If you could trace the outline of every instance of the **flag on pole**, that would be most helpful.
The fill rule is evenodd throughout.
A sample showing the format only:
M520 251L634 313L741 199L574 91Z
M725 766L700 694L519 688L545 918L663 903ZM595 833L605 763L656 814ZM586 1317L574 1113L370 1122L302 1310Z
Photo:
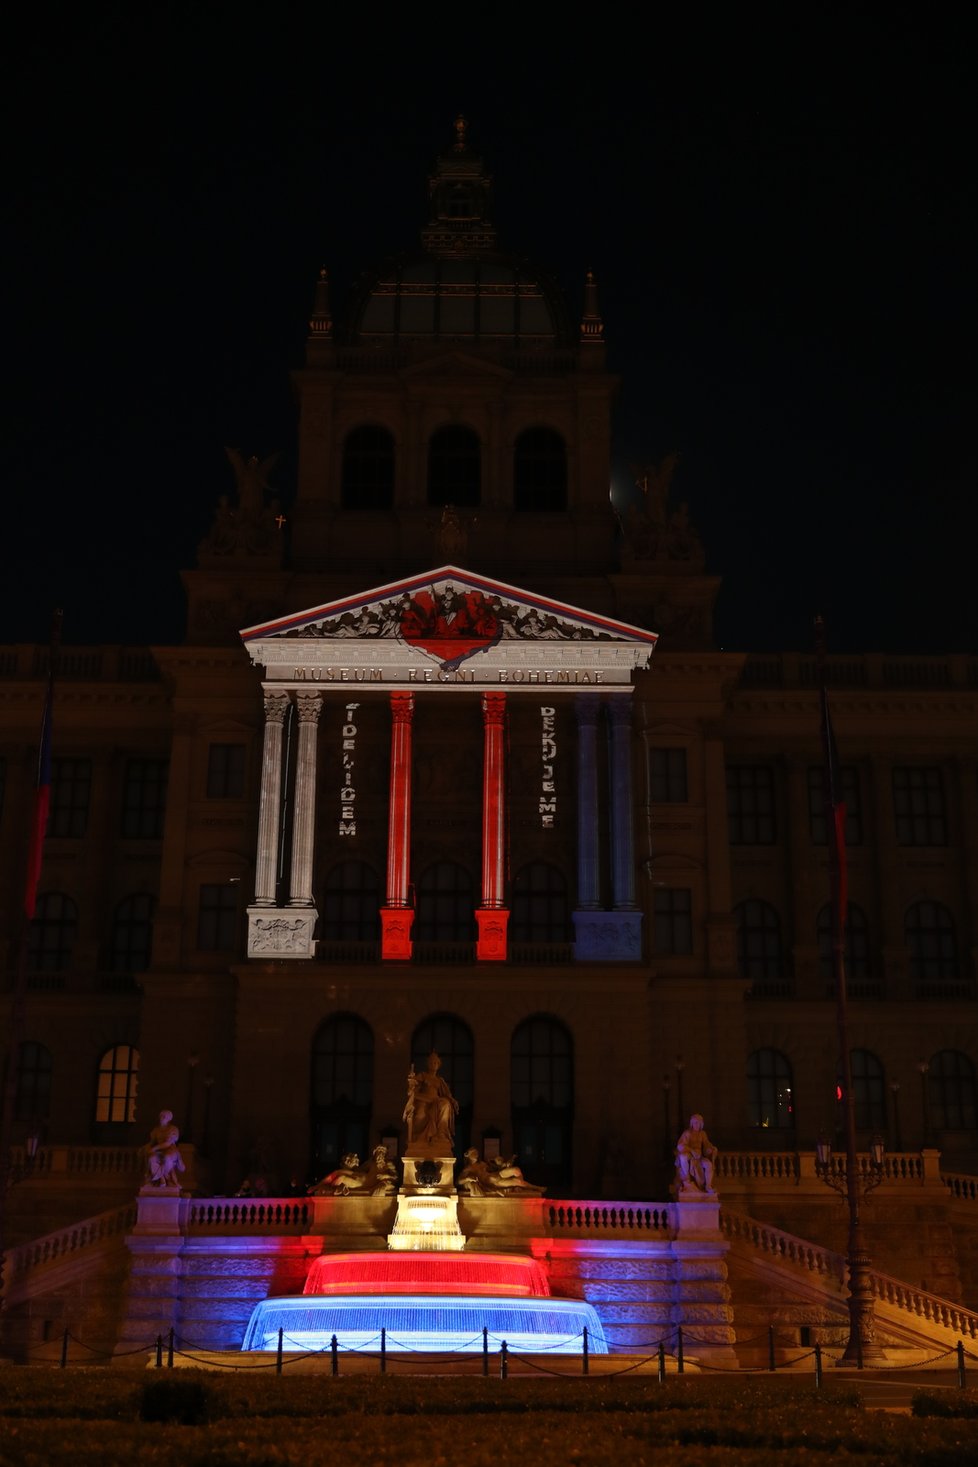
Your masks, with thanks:
M841 773L830 714L827 694L824 683L820 691L827 819L827 839L830 843L831 867L834 878L833 898L836 904L836 919L843 931L846 922L848 893L847 886L846 831L847 810L842 787Z

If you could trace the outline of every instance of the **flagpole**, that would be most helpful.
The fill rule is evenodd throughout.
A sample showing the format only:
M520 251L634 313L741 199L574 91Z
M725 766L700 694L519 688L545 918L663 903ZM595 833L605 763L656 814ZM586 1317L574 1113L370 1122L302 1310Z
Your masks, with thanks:
M870 1259L865 1243L860 1212L862 1198L882 1176L861 1180L858 1174L855 1097L853 1092L846 971L846 925L848 898L845 838L846 811L828 701L826 681L826 638L824 622L820 615L814 620L824 766L823 783L826 832L830 874L832 953L845 1137L846 1171L843 1185L829 1169L830 1149L823 1141L819 1148L819 1174L845 1196L849 1215L847 1262L849 1277L849 1338L837 1366L860 1368L887 1359L875 1336L874 1299L870 1277Z
M12 997L3 1090L0 1099L0 1312L3 1307L2 1279L5 1256L7 1203L11 1182L13 1131L20 1049L26 1020L27 968L30 927L35 909L37 889L41 872L50 785L51 726L56 672L60 650L63 613L59 608L52 615L48 664L38 751L38 758L31 810L31 823L25 861L23 893L21 906L14 991Z

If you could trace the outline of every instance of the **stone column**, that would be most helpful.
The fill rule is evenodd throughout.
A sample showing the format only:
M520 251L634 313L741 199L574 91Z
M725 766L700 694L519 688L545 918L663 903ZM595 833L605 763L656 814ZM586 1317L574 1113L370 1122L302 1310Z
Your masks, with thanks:
M259 813L256 873L255 905L261 907L275 906L276 901L276 887L279 827L281 807L282 749L283 725L289 701L287 693L266 691L264 695L265 723Z
M478 926L477 956L479 960L505 961L507 953L507 931L509 912L505 905L505 743L506 698L504 693L485 693L482 697L484 733L482 846L482 905L475 913Z
M382 959L410 959L412 952L410 934L414 913L409 904L412 726L415 696L410 692L393 692L390 697L392 721L389 797L389 820L386 905L381 909L382 943Z
M612 873L613 906L617 910L635 910L635 894L631 746L631 697L613 697L608 704L611 729L610 758Z
M577 792L578 841L578 908L584 910L599 910L599 877L598 850L599 828L597 762L597 724L600 707L600 696L593 694L577 694L574 699L578 728Z
M322 704L322 693L301 691L295 695L299 724L294 804L292 853L289 906L308 907L313 905L312 883L317 771L317 733Z

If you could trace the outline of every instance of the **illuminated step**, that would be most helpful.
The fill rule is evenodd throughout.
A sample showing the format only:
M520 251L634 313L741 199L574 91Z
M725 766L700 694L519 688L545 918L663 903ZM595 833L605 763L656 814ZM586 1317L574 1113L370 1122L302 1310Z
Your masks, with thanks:
M283 1330L284 1351L328 1350L334 1333L340 1350L380 1350L381 1328L386 1329L387 1351L476 1352L483 1350L483 1328L489 1329L489 1349L498 1350L503 1340L515 1352L580 1353L585 1326L591 1353L609 1353L602 1326L594 1308L584 1301L538 1297L512 1298L389 1294L365 1297L304 1295L265 1300L255 1308L244 1337L242 1351L277 1350L279 1328Z

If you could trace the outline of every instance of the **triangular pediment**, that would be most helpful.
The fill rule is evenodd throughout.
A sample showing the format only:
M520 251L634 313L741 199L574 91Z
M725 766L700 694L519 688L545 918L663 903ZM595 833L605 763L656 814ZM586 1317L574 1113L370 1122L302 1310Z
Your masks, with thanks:
M310 668L338 670L338 680L400 684L449 681L522 686L630 682L633 669L647 665L657 634L521 588L448 565L242 630L241 637L254 661L264 666L270 679L308 680Z

